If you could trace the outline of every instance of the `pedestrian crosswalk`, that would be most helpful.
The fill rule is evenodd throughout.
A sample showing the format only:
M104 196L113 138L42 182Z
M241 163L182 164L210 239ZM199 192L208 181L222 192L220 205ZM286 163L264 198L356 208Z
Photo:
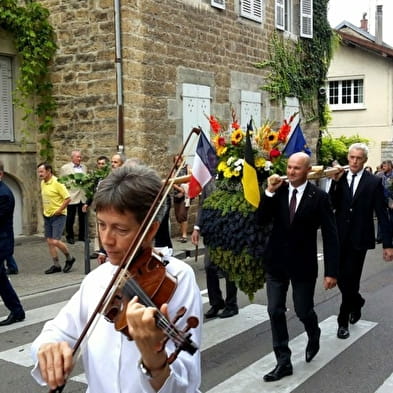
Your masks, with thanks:
M263 356L258 360L244 367L239 364L239 369L234 375L204 391L206 393L276 393L288 393L297 389L310 378L340 356L349 348L355 345L364 337L377 327L378 323L361 319L356 325L351 326L351 336L346 340L340 340L336 338L337 325L336 316L332 315L320 322L321 332L321 350L312 362L308 363L304 362L304 353L307 341L306 333L302 333L290 341L294 374L279 381L265 384L262 380L262 376L273 369L277 363L273 352ZM204 322L201 352L214 351L217 345L242 335L263 324L267 327L269 319L266 306L258 304L249 304L239 309L239 314L229 319L215 319ZM65 302L60 302L48 306L26 311L26 321L13 325L0 327L0 337L11 330L24 328L37 323L42 323L56 315ZM0 360L12 364L31 369L33 365L30 355L30 342L0 352ZM393 393L393 373L379 386L374 389L374 393ZM86 379L84 373L70 377L72 381L86 384ZM201 291L205 302L207 302L207 292ZM353 393L349 390L341 393ZM83 387L80 391L84 391Z

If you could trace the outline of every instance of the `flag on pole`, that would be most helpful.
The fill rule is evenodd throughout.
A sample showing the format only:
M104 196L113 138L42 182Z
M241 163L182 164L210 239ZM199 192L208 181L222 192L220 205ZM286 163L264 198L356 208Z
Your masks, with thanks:
M243 172L242 181L244 196L249 203L255 207L259 207L260 197L260 193L258 181L257 174L256 170L254 166L254 158L251 144L250 131L253 131L252 124L252 118L247 126L246 139L244 157Z
M294 130L290 136L288 141L282 152L282 154L288 157L293 154L299 152L304 152L309 155L311 155L311 151L308 147L304 135L300 126L300 122L299 121Z
M199 195L203 188L210 180L214 176L216 171L217 161L217 157L214 149L205 135L203 131L201 131L193 163L191 178L189 183L189 187L188 194L190 198L194 198Z

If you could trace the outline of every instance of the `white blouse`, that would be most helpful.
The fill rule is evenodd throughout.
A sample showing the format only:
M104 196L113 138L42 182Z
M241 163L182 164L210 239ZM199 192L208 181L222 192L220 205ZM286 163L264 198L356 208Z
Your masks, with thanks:
M128 340L126 336L115 330L114 325L101 316L87 342L82 344L82 355L84 368L88 382L87 392L94 393L151 393L155 392L146 376L139 370L138 363L140 359L140 354L134 342ZM85 277L79 289L54 319L45 324L41 333L32 344L32 356L36 364L31 373L40 385L44 385L37 362L37 352L41 345L49 342L66 341L73 347L117 268L108 262L99 266ZM187 310L185 315L178 323L182 328L189 316L195 316L200 320L197 328L191 329L192 339L200 349L201 341L201 328L203 320L201 295L195 279L194 273L191 267L178 259L170 257L169 263L166 267L169 273L177 278L177 287L173 296L168 303L169 316L173 318L180 307L185 306ZM201 380L200 351L191 355L182 350L176 360L170 365L171 373L159 393L198 393ZM169 341L165 346L169 356L175 349L173 342Z

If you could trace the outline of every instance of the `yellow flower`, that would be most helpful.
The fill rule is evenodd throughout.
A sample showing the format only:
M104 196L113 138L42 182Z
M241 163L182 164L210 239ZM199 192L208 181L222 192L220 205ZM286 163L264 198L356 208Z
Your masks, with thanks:
M278 132L274 131L271 131L268 135L267 137L268 143L270 147L269 151L270 149L276 145L277 145L278 141Z
M225 146L218 146L216 150L216 153L218 157L219 157L225 154L227 150L227 147Z
M266 161L265 159L261 157L257 157L255 160L255 166L256 168L260 168L265 166Z
M232 170L228 167L227 167L224 172L223 174L225 178L230 178L234 175L232 175Z
M234 130L231 135L231 143L234 145L238 145L240 143L244 136L244 132L240 129L236 129L238 130Z
M221 163L220 161L217 167L217 170L220 172L225 172L228 168L228 167L225 161L221 161Z

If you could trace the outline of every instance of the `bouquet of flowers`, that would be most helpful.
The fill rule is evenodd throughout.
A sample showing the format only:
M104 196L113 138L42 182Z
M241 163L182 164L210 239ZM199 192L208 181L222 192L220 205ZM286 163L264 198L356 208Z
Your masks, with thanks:
M256 291L264 286L264 275L262 265L262 256L270 231L270 227L263 227L258 224L255 216L256 208L245 200L242 183L246 138L246 133L241 128L236 118L236 113L232 109L232 120L229 127L225 127L220 120L212 115L208 117L212 133L212 142L218 158L217 173L215 183L216 189L204 201L202 213L202 228L201 233L208 248L213 262L228 273L231 280L235 281L238 287L252 299ZM267 179L272 173L285 174L286 160L282 152L291 129L291 123L296 113L289 120L284 122L277 130L273 130L273 122L267 121L258 128L254 127L251 119L248 129L250 135L255 168L261 193L265 189Z

